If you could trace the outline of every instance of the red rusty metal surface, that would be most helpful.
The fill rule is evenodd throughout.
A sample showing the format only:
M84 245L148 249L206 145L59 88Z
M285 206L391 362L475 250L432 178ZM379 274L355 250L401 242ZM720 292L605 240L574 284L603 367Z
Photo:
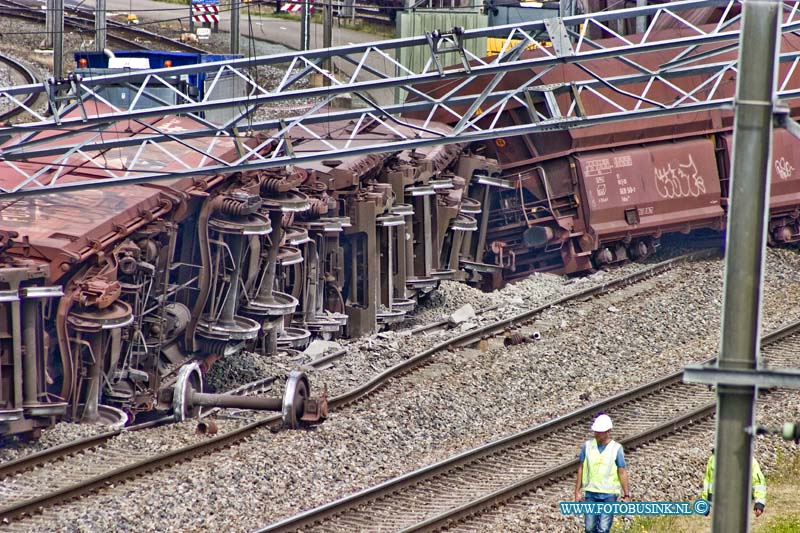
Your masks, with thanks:
M693 9L685 9L678 12L681 18L697 26L714 22L718 22L725 13L727 5ZM597 13L610 10L634 7L636 2L621 2L617 0L584 0L582 13ZM686 26L670 16L662 14L655 22L654 28L659 30L680 28ZM635 33L635 19L624 20L624 28L616 27L615 31L624 30L625 34ZM727 14L727 20L741 13L741 6L735 4ZM587 29L587 36L594 38L600 30L595 25L590 25ZM649 0L648 5L663 3L668 3L670 0Z
M313 177L313 181L320 181L326 184L328 190L339 190L355 187L361 177L377 174L382 168L389 154L366 154L364 155L346 156L315 162L302 163L298 165L306 170ZM356 147L371 144L375 141L354 136L352 129L339 127L333 130L329 124L321 124L308 127L312 133L306 138L292 138L296 150L308 152L329 150L331 146L344 148L346 146ZM377 131L367 126L365 133L372 139L384 137L388 139L393 139L397 136L386 131Z
M56 280L74 265L145 224L172 211L172 201L179 200L181 194L200 187L192 178L162 181L157 185L134 185L66 193L57 193L21 198L6 204L0 211L0 231L15 231L19 233L18 247L24 245L26 249L20 251L31 256L46 259L52 263L51 279ZM46 184L56 178L63 183L89 177L106 178L110 175L121 177L126 175L125 168L140 148L135 146L124 148L73 155L38 177L39 183ZM152 171L194 168L204 156L192 147L206 146L210 139L195 139L183 144L171 142L160 145L162 149L150 144L140 152L137 167L145 161ZM32 173L55 160L46 157L10 165L0 161L0 185L10 188L23 182L24 178L13 166ZM200 123L188 118L171 116L151 120L161 131L171 132L201 128ZM103 135L114 138L135 136L152 132L142 125L126 121L111 125ZM230 161L237 157L234 142L228 138L215 141L212 152L221 159ZM47 131L34 134L34 139L42 141L42 148L58 144L58 138L48 141L57 131ZM96 134L87 132L82 138Z
M72 193L50 194L21 198L0 211L0 229L18 231L20 238L27 237L33 255L51 260L53 264L52 277L56 279L93 250L105 248L104 244L132 220L139 218L141 213L155 213L160 205L160 192L142 187L122 187L122 188L90 190Z
M527 136L494 140L485 142L487 156L497 158L508 169L523 167L551 158L565 156L577 151L594 150L634 143L655 142L728 130L732 127L733 112L729 110L714 110L679 114L642 120L624 121ZM536 76L536 86L561 86L572 80L591 79L583 69L587 69L599 78L608 78L638 73L630 64L613 57L582 62L580 66L568 64L554 66L550 70L530 69L507 73L498 86L497 90L510 90L528 83ZM651 105L606 87L596 87L591 91L581 91L581 100L586 112L593 115L618 111L614 103L630 108L637 103L643 110ZM696 74L654 81L647 91L647 97L657 101L672 102L683 96L674 87L690 90L700 87L710 74ZM692 95L701 100L709 95L712 89L715 98L731 97L735 94L736 77L733 73L716 83L708 83ZM637 54L636 61L647 68L657 71L670 62L681 49L674 49ZM497 124L503 126L530 123L530 118L520 102L508 101L505 114ZM419 89L435 97L440 97L455 89L461 80L422 84ZM784 34L781 44L781 51L800 51L800 35ZM663 37L677 40L685 36L694 36L697 32L684 28L664 30ZM478 77L468 85L470 91L479 91L492 77ZM556 96L561 114L567 114L571 100L567 95ZM452 123L458 119L445 110L434 114L434 120ZM713 55L716 61L733 60L737 53L736 49ZM701 55L726 45L722 43L699 47L692 52ZM544 57L546 53L539 49L523 52L522 58ZM642 93L645 85L641 83L625 86L631 93ZM789 86L800 85L800 71L793 71ZM544 109L544 97L533 97L537 108ZM607 39L598 41L607 45L619 45L619 39ZM788 62L779 66L782 77L792 66ZM642 36L626 35L627 39L636 43ZM465 112L467 106L453 106L458 112Z
M562 84L567 80L587 79L586 71L574 64L556 65L545 73L530 69L507 73L498 86L498 90L512 89L529 82L532 77L536 77L536 85ZM600 113L617 110L612 103L636 103L630 97L608 88L596 88L597 93L602 96L590 95L586 90L582 94L582 100L588 113ZM616 58L605 58L582 62L582 66L602 78L640 73L634 67ZM636 55L637 62L656 71L665 63L673 59L677 52L672 49ZM572 134L583 136L596 136L602 131L618 134L624 132L632 135L637 128L627 125L614 124L592 127L585 130L572 130ZM678 94L667 82L655 81L647 92L648 96L656 100L670 100ZM708 119L705 113L688 116L679 115L659 119L663 127L673 129L684 123ZM422 90L437 97L453 90L462 81L456 80L420 86ZM671 83L683 88L695 88L702 77L696 75L670 79ZM676 39L696 35L695 31L682 28L667 31L664 35L654 35L654 37ZM735 90L735 77L723 81L716 89L716 95L732 95ZM433 120L451 123L458 119L446 111L438 111ZM476 79L469 86L472 91L484 86L492 77L487 75ZM547 53L538 49L523 52L522 58L547 57ZM621 42L617 39L604 39L599 42L607 46L616 46ZM566 113L567 96L558 96L562 113ZM720 61L734 57L737 51L718 54ZM698 48L704 52L724 46L716 44ZM630 85L632 92L641 91L644 83ZM523 103L510 101L507 107L509 109L521 107ZM628 35L627 39L635 43L641 37L636 35ZM453 106L457 111L465 111L467 106ZM544 100L540 96L535 102ZM643 103L644 108L650 106Z
M669 231L693 229L701 227L719 227L725 215L720 204L720 187L713 142L705 138L675 143L665 143L617 151L576 155L576 166L584 200L583 209L589 230L595 238L601 241L654 233L654 230Z
M331 125L321 124L308 127L320 140L310 135L306 138L292 138L296 150L309 152L328 149L332 146L351 147L370 145L381 139L391 140L398 139L398 131L410 139L418 134L417 128L423 127L424 122L408 119L406 125L393 125L393 130L377 123L364 126L354 138L352 128L341 128L331 129ZM319 162L301 163L299 166L311 172L315 171L314 179L326 182L330 190L339 190L354 187L360 179L373 176L382 170L385 163L391 154L379 153L333 158ZM446 145L422 147L414 151L418 158L430 160L430 173L438 172L450 165L458 158L466 143L455 143ZM452 130L445 124L429 123L424 126L426 130L448 133Z
M800 203L800 141L784 129L774 129L770 193L770 213L773 217L783 213L795 211ZM721 142L727 154L733 154L733 134L721 135ZM730 176L730 157L725 157L725 166L726 176Z

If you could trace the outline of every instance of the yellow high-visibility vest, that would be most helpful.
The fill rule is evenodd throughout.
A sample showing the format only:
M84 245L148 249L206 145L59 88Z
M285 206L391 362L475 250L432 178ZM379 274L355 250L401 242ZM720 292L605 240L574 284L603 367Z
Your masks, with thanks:
M755 503L766 505L766 483L765 478L756 459L753 457L751 465L752 498ZM715 465L715 454L712 454L707 463L706 470L701 498L708 500L713 494L713 481Z
M602 453L598 449L596 439L586 441L583 468L582 486L583 490L597 493L618 494L622 491L616 460L618 452L621 448L620 444L612 440L608 443Z

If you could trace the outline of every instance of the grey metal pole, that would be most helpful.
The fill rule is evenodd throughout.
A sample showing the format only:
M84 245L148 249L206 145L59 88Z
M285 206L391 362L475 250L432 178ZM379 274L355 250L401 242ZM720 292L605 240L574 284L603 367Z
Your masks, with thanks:
M102 51L106 48L107 36L107 32L106 15L107 11L106 6L106 0L97 0L95 14L95 49L98 51Z
M231 3L231 26L230 24L231 37L230 54L240 54L240 0L232 0Z
M780 2L762 1L744 1L734 128L734 141L728 222L726 265L720 353L717 364L720 369L753 369L757 367L759 355L760 305L770 172L774 89L776 82ZM712 525L714 533L747 532L749 527L752 438L746 429L753 424L757 387L719 385L717 391L716 465L713 483L714 504Z
M54 77L57 79L63 78L63 39L64 17L64 4L63 0L54 0L54 10L53 43L53 67Z
M355 15L355 0L344 0L340 5L340 10L339 17L354 19Z
M53 38L55 22L55 0L47 0L46 9L46 29L45 48L51 50L53 49Z
M576 4L575 0L559 0L559 9L560 17L564 18L565 17L574 16L576 13Z
M302 0L301 5L301 23L300 46L301 50L310 50L310 13L308 0Z
M636 17L636 33L643 33L646 31L647 23L647 17ZM648 0L636 0L636 7L646 7L648 4Z
M332 0L323 0L324 2L323 34L323 48L330 48L332 45L332 31L333 19Z
M332 33L333 17L332 0L324 0L323 33L323 48L330 48L332 45ZM333 76L333 67L332 60L329 58L324 61L324 69L328 71ZM323 84L327 86L331 84L329 79L325 78Z

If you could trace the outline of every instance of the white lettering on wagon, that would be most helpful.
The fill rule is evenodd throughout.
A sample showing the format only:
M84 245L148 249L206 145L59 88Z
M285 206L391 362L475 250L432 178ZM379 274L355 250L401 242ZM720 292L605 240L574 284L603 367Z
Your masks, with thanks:
M601 159L587 160L584 167L584 177L596 177L610 174L612 171L612 167L610 159L606 158L599 158Z

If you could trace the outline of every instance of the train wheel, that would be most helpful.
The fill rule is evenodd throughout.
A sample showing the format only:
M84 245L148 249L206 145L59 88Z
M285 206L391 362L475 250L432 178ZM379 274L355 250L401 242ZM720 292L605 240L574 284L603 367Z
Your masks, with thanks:
M629 253L632 258L636 260L643 260L647 258L650 254L650 249L645 241L639 240L631 244Z
M130 419L129 415L124 411L115 407L102 404L98 404L98 417L97 424L108 426L108 428L113 430L120 429L126 426Z
M307 377L304 373L296 371L292 371L287 381L283 398L282 418L284 426L293 429L298 428L303 414L305 403L309 393L309 385Z
M607 247L604 247L594 252L593 257L596 265L601 267L605 265L611 264L614 260L614 256L611 250Z
M194 418L200 414L200 407L189 406L190 394L194 391L203 392L203 379L199 364L196 362L192 362L181 367L178 374L173 390L173 416L177 422L183 421L189 418Z

